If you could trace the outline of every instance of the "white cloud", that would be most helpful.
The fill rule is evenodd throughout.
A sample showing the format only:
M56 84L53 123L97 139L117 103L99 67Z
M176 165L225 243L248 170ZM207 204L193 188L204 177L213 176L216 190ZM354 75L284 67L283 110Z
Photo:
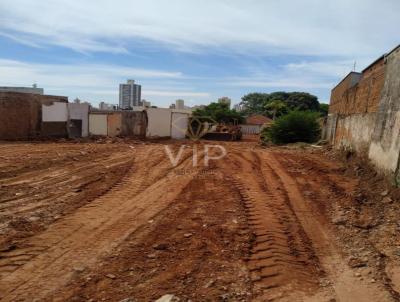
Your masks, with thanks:
M318 89L331 89L337 81L347 75L354 66L354 62L350 60L326 61L319 59L312 61L303 61L290 63L276 67L266 66L264 64L248 66L249 73L245 76L226 78L221 84L229 86L246 87L250 88L281 89L283 90L288 89L307 90Z
M96 51L117 52L126 52L151 42L161 43L176 50L191 51L200 51L212 48L229 52L268 54L272 53L353 56L357 53L376 56L398 43L398 37L400 2L396 0L328 0L324 1L314 0L293 1L289 0L252 0L248 1L236 0L204 0L200 2L193 0L171 0L167 1L151 0L84 0L43 0L39 1L25 0L2 0L0 4L0 30L12 38L26 44L43 45L58 45L84 52Z
M200 92L180 91L175 91L155 90L145 90L143 93L144 97L153 96L161 96L182 98L185 97L210 97L210 94L205 92Z
M0 59L0 80L1 84L18 85L25 84L34 82L38 82L50 87L56 87L60 85L64 87L106 87L119 82L127 78L144 79L178 79L183 76L181 72L156 70L126 67L114 65L96 64L71 65L63 64L48 64L28 63L19 61Z
M44 87L47 94L57 94L66 95L73 99L76 95L82 98L88 98L96 103L100 100L106 100L116 103L118 99L118 84L125 82L126 78L133 78L143 85L143 97L159 96L161 100L171 99L173 97L193 97L200 98L208 97L209 93L186 90L189 87L179 87L180 81L184 80L184 76L181 72L146 69L124 67L116 65L94 64L74 65L29 63L13 60L0 59L0 86L29 86L33 83L38 83L40 87ZM153 85L160 80L166 81L171 80L178 81L174 86L158 87ZM154 89L147 90L147 86Z
M332 88L332 82L299 81L299 79L282 79L273 81L266 79L248 78L250 79L244 79L230 82L229 85L242 87L263 88L278 88L283 89L281 88L290 89L302 89L325 88Z

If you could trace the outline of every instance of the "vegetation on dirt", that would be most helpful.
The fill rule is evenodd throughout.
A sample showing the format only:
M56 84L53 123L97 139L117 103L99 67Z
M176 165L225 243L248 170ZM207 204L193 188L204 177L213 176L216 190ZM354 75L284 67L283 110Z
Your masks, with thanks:
M291 111L286 115L279 117L270 127L263 129L261 136L263 142L271 142L276 144L280 144L300 142L312 143L319 139L321 130L318 122L319 114L315 112L295 111Z

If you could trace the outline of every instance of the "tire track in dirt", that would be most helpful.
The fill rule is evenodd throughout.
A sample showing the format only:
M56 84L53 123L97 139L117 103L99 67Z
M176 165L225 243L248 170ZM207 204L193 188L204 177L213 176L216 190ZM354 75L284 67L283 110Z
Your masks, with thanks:
M129 235L173 201L177 195L181 192L195 175L194 173L178 179L165 156L158 146L154 151L144 150L138 150L135 154L136 159L132 170L120 183L116 185L107 193L96 200L50 226L48 230L26 241L24 248L6 252L2 254L3 275L0 281L0 296L5 301L14 301L17 297L23 301L29 301L33 294L39 299L65 285L74 274L74 268L93 266L101 255L107 254ZM189 154L185 156L180 166L190 166ZM149 172L148 166L157 166L156 171Z
M132 164L132 146L124 145L76 144L55 144L49 143L25 145L7 143L0 148L0 161L2 165L0 169L0 250L13 248L21 238L25 238L42 231L56 220L97 198L99 194L103 194L124 176ZM7 152L8 146L12 151Z
M355 277L353 272L347 265L341 254L338 246L336 246L334 237L326 223L321 223L325 219L317 212L312 210L307 200L303 195L296 182L285 170L279 161L279 155L275 156L272 152L262 152L261 157L263 161L269 165L276 175L278 180L287 193L291 205L303 227L305 232L311 240L313 248L323 268L331 282L332 287L334 290L335 300L339 302L351 302L356 300L364 302L387 301L394 301L386 290L377 284L368 283Z
M309 245L309 241L305 235L295 215L287 204L284 195L274 187L274 183L270 183L271 177L264 175L268 172L254 151L246 152L241 151L229 153L228 165L232 171L233 167L241 172L240 176L234 174L231 178L232 183L239 191L248 216L248 223L254 235L254 241L251 248L251 255L248 260L248 265L254 285L254 301L273 301L277 299L290 299L294 296L299 297L299 293L295 295L292 293L301 289L305 291L315 289L319 275L318 264Z
M166 293L172 293L185 301L221 301L223 296L228 301L246 301L250 292L246 264L241 258L248 253L248 232L239 236L239 230L247 230L245 217L238 193L232 190L232 185L217 171L211 168L214 173L196 176L169 207L152 218L153 222L142 226L124 241L113 254L103 260L104 266L98 266L95 274L90 271L80 274L71 285L56 294L62 301L87 301L91 299L98 301L121 301L128 296L138 301L155 301ZM116 281L105 277L108 272L117 276ZM164 245L166 250L155 250L154 247L160 244ZM187 238L183 235L189 232L194 235ZM52 301L51 296L45 301ZM86 280L90 275L90 282ZM152 258L147 257L152 253Z

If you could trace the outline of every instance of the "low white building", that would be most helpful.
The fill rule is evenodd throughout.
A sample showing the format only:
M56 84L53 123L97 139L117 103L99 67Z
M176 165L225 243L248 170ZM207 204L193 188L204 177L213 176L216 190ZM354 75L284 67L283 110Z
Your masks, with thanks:
M148 121L147 128L146 137L170 137L174 139L184 139L186 135L187 130L190 116L192 114L190 110L184 110L165 108L148 108L146 109Z

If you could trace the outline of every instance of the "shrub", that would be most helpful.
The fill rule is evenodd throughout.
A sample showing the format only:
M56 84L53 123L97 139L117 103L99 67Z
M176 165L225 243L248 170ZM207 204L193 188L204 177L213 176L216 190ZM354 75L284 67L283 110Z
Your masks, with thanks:
M279 118L268 128L267 127L261 135L264 142L267 141L271 141L276 144L280 144L300 142L312 143L318 140L321 132L320 126L318 122L319 114L314 112L293 111Z

